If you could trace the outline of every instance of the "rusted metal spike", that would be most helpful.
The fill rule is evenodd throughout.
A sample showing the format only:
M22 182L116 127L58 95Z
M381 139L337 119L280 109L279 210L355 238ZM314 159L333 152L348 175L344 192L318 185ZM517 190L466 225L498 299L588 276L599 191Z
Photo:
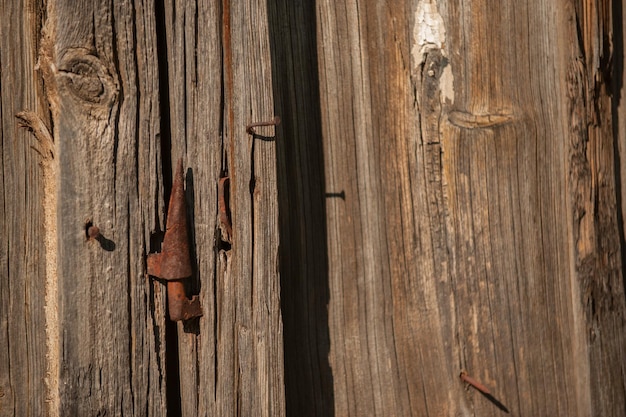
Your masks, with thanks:
M166 226L166 230L161 253L148 255L148 274L154 276L168 280L186 278L192 276L192 271L187 230L186 208L183 184L183 177L182 158L178 162L174 177L168 209Z
M202 316L202 308L198 296L193 296L190 301L187 297L183 283L179 280L175 281L168 281L167 285L169 317L173 321L187 320L196 317Z
M156 254L149 254L147 261L148 274L160 278L168 280L168 304L170 319L174 321L186 320L193 317L202 316L202 311L198 297L194 296L191 300L187 298L183 284L180 280L192 276L192 270L187 229L186 208L183 183L182 157L178 162L174 177L167 215L166 230L161 252Z

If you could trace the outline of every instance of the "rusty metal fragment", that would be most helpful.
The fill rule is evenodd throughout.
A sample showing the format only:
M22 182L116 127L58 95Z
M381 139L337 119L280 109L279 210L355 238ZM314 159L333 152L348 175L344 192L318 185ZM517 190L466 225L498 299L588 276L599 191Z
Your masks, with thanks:
M148 275L168 280L168 307L170 319L174 321L186 320L203 315L198 296L193 296L190 301L187 297L182 280L191 276L193 272L192 268L187 228L186 207L183 183L182 157L178 162L175 174L168 209L166 224L166 230L161 253L148 254L147 265Z

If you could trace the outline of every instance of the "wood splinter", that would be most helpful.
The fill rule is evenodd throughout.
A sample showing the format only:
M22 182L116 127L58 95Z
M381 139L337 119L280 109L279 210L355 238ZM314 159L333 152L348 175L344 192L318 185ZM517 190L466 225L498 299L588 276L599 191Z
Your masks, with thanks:
M223 176L218 183L218 216L222 238L223 242L232 243L232 226L230 218L230 212L228 203L229 197L229 186L230 180L228 176Z

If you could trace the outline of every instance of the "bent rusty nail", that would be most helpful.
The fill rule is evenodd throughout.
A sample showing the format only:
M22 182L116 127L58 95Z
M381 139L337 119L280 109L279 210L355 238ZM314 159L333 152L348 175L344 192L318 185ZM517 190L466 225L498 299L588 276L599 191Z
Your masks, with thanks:
M251 135L255 135L257 133L256 132L253 127L269 126L276 125L280 124L281 119L277 116L274 117L274 118L268 121L252 123L246 126L246 132Z
M492 395L487 387L475 379L468 375L465 371L461 371L460 376L459 374L461 380L472 386L480 392L484 396L495 405L500 409L508 414L510 412L507 407Z
M187 229L186 208L183 183L182 157L178 162L174 177L168 210L165 236L162 245L162 252L148 255L147 264L148 274L168 281L168 305L170 320L175 321L185 320L203 315L198 296L193 296L191 300L187 298L184 286L181 280L192 276L192 270Z

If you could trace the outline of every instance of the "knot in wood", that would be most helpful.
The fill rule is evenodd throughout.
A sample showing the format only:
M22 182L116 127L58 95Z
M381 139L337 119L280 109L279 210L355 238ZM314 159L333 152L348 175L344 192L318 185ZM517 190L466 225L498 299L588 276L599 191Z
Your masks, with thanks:
M115 81L106 67L99 58L89 53L84 48L77 48L66 51L59 65L59 85L66 88L69 93L73 96L86 103L105 106L109 106L116 100L118 89Z

